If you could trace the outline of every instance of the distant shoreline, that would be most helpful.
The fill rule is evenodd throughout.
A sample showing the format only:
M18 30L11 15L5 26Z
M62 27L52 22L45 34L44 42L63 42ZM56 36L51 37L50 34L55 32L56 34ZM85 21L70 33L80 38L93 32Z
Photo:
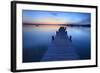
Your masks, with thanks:
M23 25L33 25L37 26L44 25L48 25L52 26L53 25L57 26L61 25L64 26L77 27L91 27L91 25L89 24L37 24L27 23L23 23Z

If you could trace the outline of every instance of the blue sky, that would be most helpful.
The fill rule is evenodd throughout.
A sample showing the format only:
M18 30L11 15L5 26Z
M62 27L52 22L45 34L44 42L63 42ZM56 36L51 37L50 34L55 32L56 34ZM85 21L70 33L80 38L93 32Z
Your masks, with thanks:
M91 20L91 14L90 13L86 13L72 12L61 12L47 11L42 11L28 10L23 10L22 16L23 20L23 23L32 23L39 24L37 23L44 24L72 24L70 23L77 24L75 23L84 24L90 24Z

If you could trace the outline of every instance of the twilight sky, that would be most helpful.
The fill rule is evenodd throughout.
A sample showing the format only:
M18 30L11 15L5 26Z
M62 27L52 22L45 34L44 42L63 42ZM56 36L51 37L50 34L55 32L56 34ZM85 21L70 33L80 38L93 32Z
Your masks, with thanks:
M22 15L22 20L23 18L22 22L25 23L41 24L71 24L71 23L75 24L79 23L80 24L90 24L91 22L91 14L90 13L86 13L72 12L61 12L47 11L42 11L28 10L23 10Z

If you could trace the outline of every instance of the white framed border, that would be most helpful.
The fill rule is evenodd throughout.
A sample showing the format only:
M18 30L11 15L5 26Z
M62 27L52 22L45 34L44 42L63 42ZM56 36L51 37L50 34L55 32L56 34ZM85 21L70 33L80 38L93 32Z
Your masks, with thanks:
M36 69L49 68L64 67L68 67L83 66L92 65L96 65L96 38L95 40L96 36L95 33L96 35L96 10L95 8L77 7L69 6L71 7L67 6L69 7L65 6L60 6L44 5L28 4L24 4L18 3L20 4L16 4L16 26L17 30L16 32L17 36L15 37L17 37L16 44L17 48L16 46L16 53L17 51L16 56L16 70L20 70L31 69ZM56 11L69 12L67 11L74 12L82 12L91 13L91 59L89 60L81 60L67 61L63 61L47 62L39 62L35 63L37 62L27 63L22 63L22 12L23 8L25 10L39 10L52 11Z

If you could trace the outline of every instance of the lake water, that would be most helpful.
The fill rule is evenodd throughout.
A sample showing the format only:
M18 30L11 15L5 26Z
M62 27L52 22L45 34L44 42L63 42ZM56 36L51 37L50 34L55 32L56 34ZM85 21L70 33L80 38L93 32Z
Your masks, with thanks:
M41 25L37 26L33 25L23 25L23 62L34 62L49 61L68 60L68 59L64 58L65 59L57 59L53 60L53 59L52 57L52 60L46 59L43 60L43 59L45 56L48 50L48 48L52 42L52 36L56 36L56 31L58 31L58 29L62 26L48 25ZM71 47L75 48L76 51L79 57L79 58L74 59L77 60L83 60L90 59L91 57L91 34L90 27L66 27L66 29L68 36L72 36L71 43L72 44ZM53 52L55 53L54 56L55 56L54 59L55 58L60 55L56 54L56 52ZM62 51L65 51L63 48ZM54 50L52 49L51 49L52 51L51 52ZM64 52L65 54L67 53L65 52ZM52 53L48 53L51 54L52 54ZM69 61L70 60L72 59L69 59ZM67 48L66 46L65 48ZM50 52L50 49L49 50Z

